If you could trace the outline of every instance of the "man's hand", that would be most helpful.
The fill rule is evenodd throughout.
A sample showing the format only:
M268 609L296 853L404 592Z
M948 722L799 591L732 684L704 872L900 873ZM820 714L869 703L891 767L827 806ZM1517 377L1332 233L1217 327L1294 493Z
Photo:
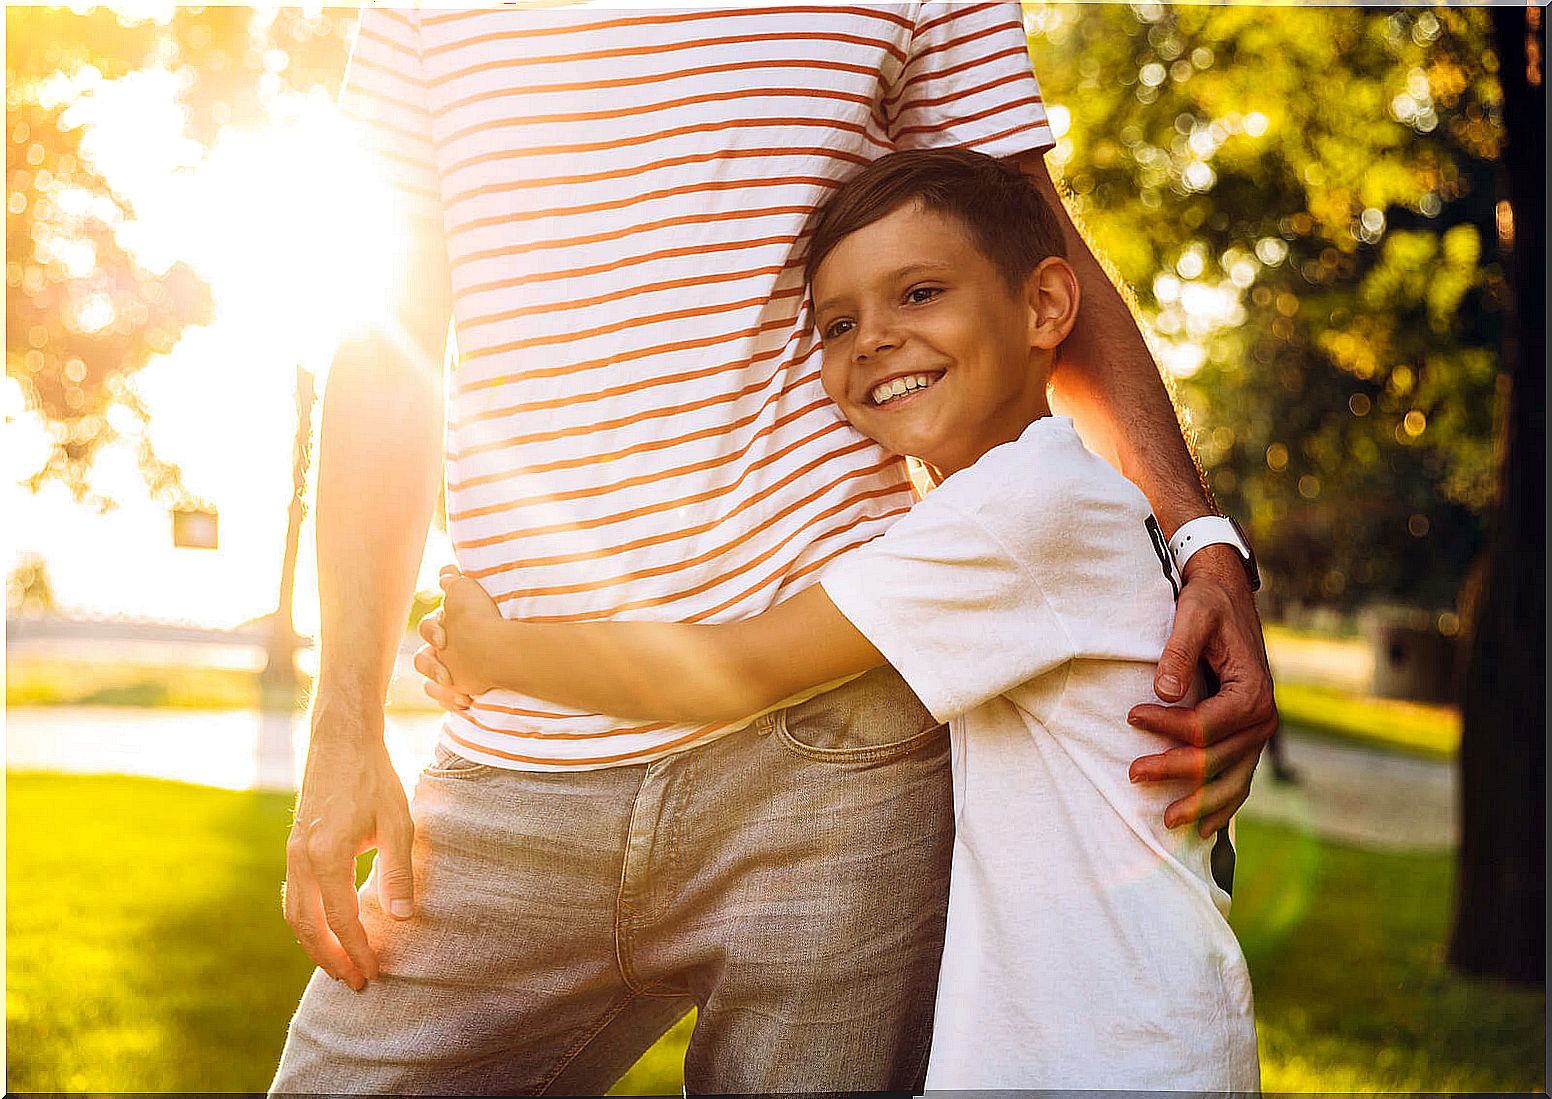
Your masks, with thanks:
M284 915L307 955L333 978L345 981L357 992L379 974L378 963L360 920L355 882L355 858L361 851L377 848L374 872L383 909L399 919L409 918L413 911L412 845L414 832L406 795L382 742L382 704L343 702L321 694L315 704L304 778L287 847L287 869L283 897Z
M1195 819L1204 838L1225 825L1247 798L1261 750L1279 724L1260 622L1243 569L1232 547L1211 546L1198 551L1188 563L1173 630L1158 666L1154 691L1166 703L1182 699L1200 662L1204 659L1220 682L1219 690L1193 707L1172 707L1150 704L1135 706L1128 715L1129 723L1180 742L1182 746L1134 760L1129 773L1134 782L1192 779L1199 785L1192 793L1168 806L1164 817L1167 828Z
M464 576L454 566L445 566L440 570L439 583L445 593L442 606L422 619L417 631L427 644L415 653L414 666L426 679L425 692L446 709L465 710L470 705L471 697L492 688L486 672L486 646L490 641L490 630L501 623L502 617L495 603L477 581Z

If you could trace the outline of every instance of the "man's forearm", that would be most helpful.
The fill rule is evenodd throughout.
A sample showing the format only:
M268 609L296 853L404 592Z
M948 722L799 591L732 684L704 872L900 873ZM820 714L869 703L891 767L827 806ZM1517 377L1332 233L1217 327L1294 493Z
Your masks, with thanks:
M430 352L428 340L395 342L377 334L344 345L332 366L324 401L319 467L317 538L321 626L319 698L372 706L383 703L408 614L441 475L442 392L439 352Z
M1081 294L1077 323L1059 352L1051 377L1053 412L1071 416L1082 438L1144 492L1167 535L1186 521L1215 510L1182 433L1175 407L1129 308L1069 216L1039 154L1031 154L1018 161L1050 203L1067 237L1068 258L1078 277Z

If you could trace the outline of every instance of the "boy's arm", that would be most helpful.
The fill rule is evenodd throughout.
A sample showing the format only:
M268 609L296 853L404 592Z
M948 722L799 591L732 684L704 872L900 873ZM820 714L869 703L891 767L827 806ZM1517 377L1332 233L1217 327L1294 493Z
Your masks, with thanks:
M794 597L750 619L720 625L655 622L537 623L486 617L476 623L467 653L472 672L482 682L587 711L644 719L683 722L733 720L755 715L806 689L856 674L885 663L885 659L839 611L816 583ZM458 644L457 628L447 631Z
M1184 695L1199 661L1205 658L1221 682L1220 690L1194 707L1139 706L1128 717L1133 723L1181 742L1181 747L1134 762L1132 776L1144 782L1189 777L1200 784L1192 794L1168 807L1166 822L1199 818L1204 835L1225 823L1246 798L1261 748L1278 725L1258 613L1237 553L1228 546L1210 546L1196 553L1188 563L1174 628L1155 677L1158 697L1174 702ZM1216 512L1184 440L1171 398L1125 301L1067 213L1040 152L1019 157L1017 164L1047 199L1061 224L1083 297L1079 321L1060 352L1052 374L1052 410L1072 417L1084 441L1144 492L1167 536L1189 519Z

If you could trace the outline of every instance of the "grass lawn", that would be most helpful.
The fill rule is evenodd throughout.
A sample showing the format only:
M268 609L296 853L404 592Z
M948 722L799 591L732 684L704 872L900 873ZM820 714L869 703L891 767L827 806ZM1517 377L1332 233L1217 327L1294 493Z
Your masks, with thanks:
M256 672L235 668L157 665L125 662L76 662L32 656L13 656L6 663L6 706L86 705L214 710L255 709L261 704L259 680ZM419 676L395 681L388 701L390 710L433 712L437 708L421 691Z
M1461 732L1460 715L1456 708L1356 695L1336 688L1297 683L1276 683L1274 689L1282 724L1298 731L1359 742L1376 747L1441 759L1451 758L1458 752Z
M261 701L257 674L242 669L198 667L166 667L125 663L79 662L33 657L9 658L6 663L6 706L83 705L169 707L184 709L256 709Z
M8 779L8 1035L10 1087L18 1091L263 1091L271 1077L286 1025L310 968L280 917L278 893L291 800L283 795L229 792L141 778L16 773ZM1238 827L1240 853L1235 918L1255 979L1265 1085L1269 1091L1538 1091L1544 1083L1544 993L1460 978L1441 966L1453 862L1447 855L1379 855L1325 845L1286 829L1244 821ZM615 1090L626 1093L676 1093L688 1022L669 1034Z

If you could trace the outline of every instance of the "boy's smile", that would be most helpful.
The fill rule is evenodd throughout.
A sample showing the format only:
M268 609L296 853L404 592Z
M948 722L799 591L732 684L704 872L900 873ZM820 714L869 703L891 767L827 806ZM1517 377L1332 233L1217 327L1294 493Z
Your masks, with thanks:
M1015 292L958 221L912 202L846 236L835 245L815 272L812 285L816 321L823 343L822 381L827 392L855 427L895 452L917 456L947 474L966 467L994 446L1016 439L1034 418L1048 414L1045 387L1050 355L1039 333L1041 321L1033 295Z

